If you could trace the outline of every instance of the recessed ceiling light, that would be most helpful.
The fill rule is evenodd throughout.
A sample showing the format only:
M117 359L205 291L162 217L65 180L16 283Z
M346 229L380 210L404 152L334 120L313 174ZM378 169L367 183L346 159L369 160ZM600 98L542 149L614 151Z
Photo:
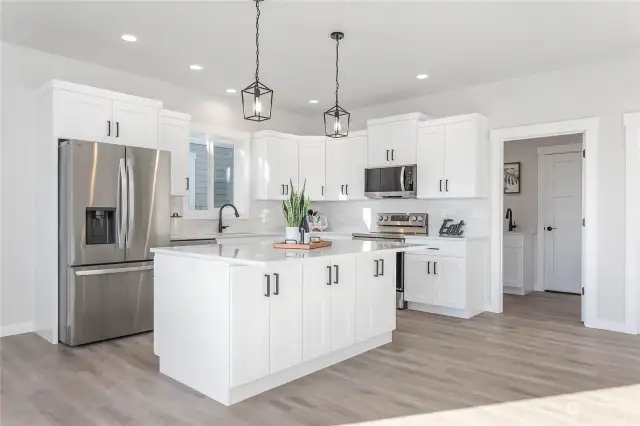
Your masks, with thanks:
M193 64L191 66L190 64L190 69L193 70L201 70L204 68L201 65Z
M125 34L121 36L122 40L129 42L135 42L137 41L137 37L133 35L129 34Z
M226 89L226 93L232 94L237 92L236 89L230 88L228 89Z
M428 75L426 74L419 74L415 77L418 79L427 79L428 77Z
M314 104L316 104L320 101L316 100L309 100L309 103Z

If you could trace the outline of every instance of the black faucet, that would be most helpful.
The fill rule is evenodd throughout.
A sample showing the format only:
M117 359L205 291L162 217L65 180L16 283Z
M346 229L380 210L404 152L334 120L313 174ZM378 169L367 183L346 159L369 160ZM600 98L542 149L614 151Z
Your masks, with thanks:
M234 210L236 218L240 216L239 215L237 208L232 204L227 203L227 204L222 205L219 210L219 212L218 233L220 234L222 233L224 229L228 228L228 226L223 226L222 217L223 219L222 213L224 208L228 206L232 207Z
M506 212L506 219L509 219L508 231L510 232L514 230L517 226L516 225L514 220L513 222L513 213L511 208L508 208Z

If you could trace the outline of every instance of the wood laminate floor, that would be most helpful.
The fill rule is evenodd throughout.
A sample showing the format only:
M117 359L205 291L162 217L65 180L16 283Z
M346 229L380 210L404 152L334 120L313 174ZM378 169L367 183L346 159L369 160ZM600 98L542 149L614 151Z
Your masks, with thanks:
M462 320L411 311L399 312L394 342L230 407L225 407L158 373L158 359L153 355L151 334L141 335L75 348L49 344L33 333L0 339L2 355L1 426L76 425L214 425L235 426L258 425L343 425L359 423L382 425L511 425L592 424L596 425L640 424L640 338L632 336L583 328L580 322L580 297L536 292L527 296L505 296L504 315L482 314L471 320Z

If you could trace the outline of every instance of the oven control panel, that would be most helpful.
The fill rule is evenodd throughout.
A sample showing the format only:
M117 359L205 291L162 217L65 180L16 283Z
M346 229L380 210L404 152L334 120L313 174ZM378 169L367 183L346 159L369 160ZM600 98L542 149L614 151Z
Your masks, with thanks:
M380 226L415 227L426 227L428 222L428 215L425 213L380 213L377 217L377 225Z

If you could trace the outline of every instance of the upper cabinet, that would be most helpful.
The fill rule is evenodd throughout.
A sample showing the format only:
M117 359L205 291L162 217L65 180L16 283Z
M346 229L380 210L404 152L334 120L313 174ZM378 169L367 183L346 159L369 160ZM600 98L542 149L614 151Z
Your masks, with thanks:
M252 144L253 162L252 172L254 176L254 198L266 200L285 200L290 194L290 182L297 186L298 182L298 136L269 131L260 131L253 134Z
M428 121L420 124L417 148L417 198L463 198L486 197L488 192L489 154L489 140L487 118L479 114L473 114L462 116L450 117Z
M357 200L364 199L364 178L366 165L367 151L367 139L366 132L362 131L351 132L348 137L336 139L332 139L328 138L326 142L326 182L325 199L334 201L343 200Z
M419 123L427 119L426 115L419 113L412 113L403 115L372 120L368 120L367 125L368 150L367 167L371 168L376 167L382 167L396 165L403 165L416 164L416 146L418 138L418 133Z
M309 196L312 201L320 201L325 199L325 137L300 137L298 149L298 177L299 181L298 185L301 187L306 181L305 195Z
M161 110L159 117L159 149L170 151L171 155L171 195L178 196L185 196L190 187L189 176L189 141L191 117L187 114L166 110Z
M54 80L44 88L53 91L53 125L54 133L57 138L76 139L158 149L158 114L162 106L162 102L86 86Z

